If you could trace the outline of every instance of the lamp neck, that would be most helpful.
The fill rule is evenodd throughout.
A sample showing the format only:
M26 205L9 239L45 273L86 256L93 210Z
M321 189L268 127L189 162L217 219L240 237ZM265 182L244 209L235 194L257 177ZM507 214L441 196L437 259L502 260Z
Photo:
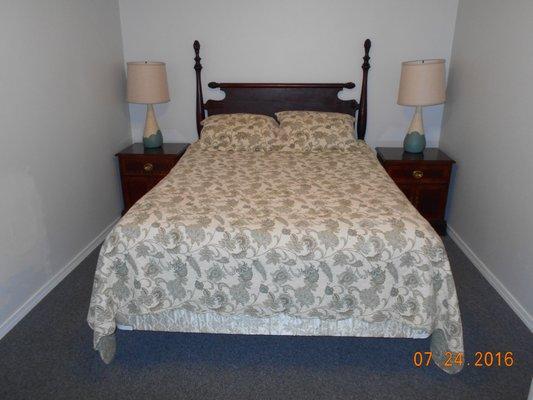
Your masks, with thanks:
M144 133L144 137L148 137L152 135L157 133L158 130L159 132L159 128L155 115L154 108L152 104L147 104L147 109L145 125Z
M412 119L411 123L408 129L407 133L416 132L417 132L422 135L424 134L423 120L422 113L422 106L416 106L414 115Z

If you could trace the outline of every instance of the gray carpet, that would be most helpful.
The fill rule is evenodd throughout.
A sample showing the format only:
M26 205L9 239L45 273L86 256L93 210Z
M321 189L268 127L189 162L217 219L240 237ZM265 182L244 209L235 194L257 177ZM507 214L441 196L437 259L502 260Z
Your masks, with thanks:
M533 371L533 336L451 240L445 239L457 286L464 325L466 360L471 362L476 351L513 351L516 361L512 368L477 368L467 365L459 375L450 376L433 366L421 369L413 367L411 360L413 352L429 350L429 340L349 338L282 337L134 332L118 332L118 356L110 366L104 365L92 348L92 333L85 321L97 256L96 250L6 336L0 342L0 399L201 399L216 398L239 399L352 399L526 399Z

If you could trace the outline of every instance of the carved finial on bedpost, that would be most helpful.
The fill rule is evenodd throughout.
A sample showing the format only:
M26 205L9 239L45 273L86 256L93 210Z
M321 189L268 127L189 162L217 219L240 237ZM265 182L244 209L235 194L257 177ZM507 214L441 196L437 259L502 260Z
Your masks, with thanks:
M205 118L204 108L203 95L202 91L201 74L202 66L200 62L201 60L199 54L200 48L200 44L198 40L195 40L193 46L195 53L195 63L194 67L196 74L196 123L197 127L198 137L200 137L201 129L201 121Z
M364 43L365 54L363 58L364 61L362 65L363 77L361 87L361 93L360 97L357 124L357 136L359 140L364 140L366 132L367 116L367 88L368 72L370 68L370 64L369 62L370 58L369 53L371 46L371 41L367 38Z

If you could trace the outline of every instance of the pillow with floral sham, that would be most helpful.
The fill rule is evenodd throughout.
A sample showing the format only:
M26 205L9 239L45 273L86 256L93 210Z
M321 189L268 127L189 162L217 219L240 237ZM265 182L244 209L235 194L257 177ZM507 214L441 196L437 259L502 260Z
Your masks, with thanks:
M354 130L355 118L348 114L329 112L299 111L284 111L276 113L276 117L280 123L280 131L278 137L278 147L282 150L312 151L331 150L347 150L353 148L357 145L354 136Z
M265 115L261 115L242 113L236 113L234 114L221 114L208 117L201 122L202 126L201 137L199 143L201 148L206 149L231 151L266 151L270 150L277 136L279 130L279 126L273 118Z

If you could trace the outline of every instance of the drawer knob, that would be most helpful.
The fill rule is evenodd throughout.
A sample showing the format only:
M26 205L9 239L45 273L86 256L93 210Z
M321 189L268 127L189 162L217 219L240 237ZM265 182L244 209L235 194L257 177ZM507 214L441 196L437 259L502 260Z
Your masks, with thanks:
M424 174L423 175L423 171L418 170L414 170L412 173L412 176L416 179L420 179L422 178Z
M152 163L145 163L143 167L143 168L145 172L149 172L153 171L154 167Z

